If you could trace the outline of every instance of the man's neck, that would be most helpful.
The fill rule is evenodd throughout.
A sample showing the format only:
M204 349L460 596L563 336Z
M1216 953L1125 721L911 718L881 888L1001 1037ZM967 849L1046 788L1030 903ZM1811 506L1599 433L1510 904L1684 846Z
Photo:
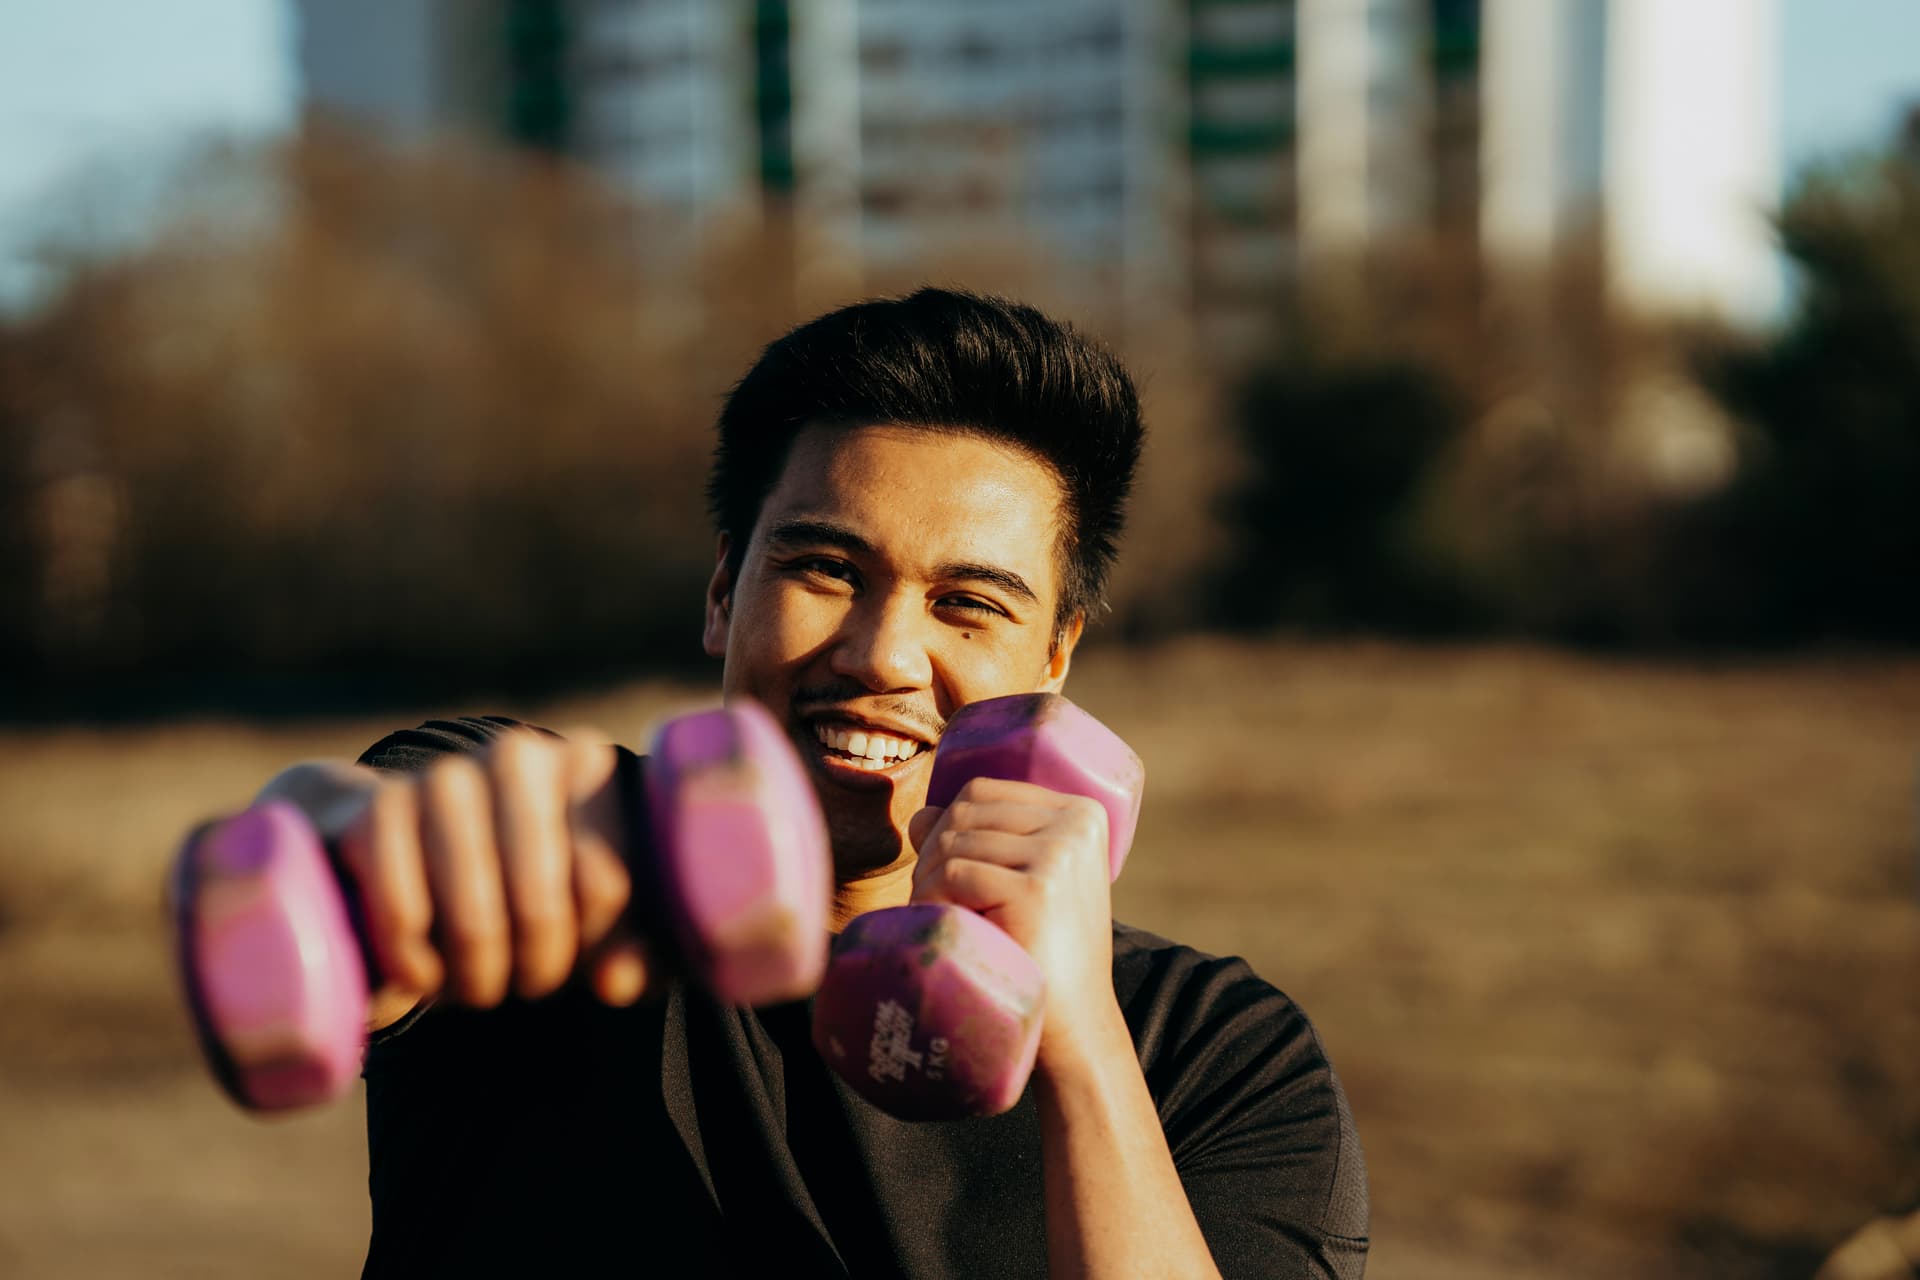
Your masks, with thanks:
M840 933L854 918L869 911L906 904L911 896L914 861L910 859L903 860L873 875L836 883L830 913L830 929L836 934Z

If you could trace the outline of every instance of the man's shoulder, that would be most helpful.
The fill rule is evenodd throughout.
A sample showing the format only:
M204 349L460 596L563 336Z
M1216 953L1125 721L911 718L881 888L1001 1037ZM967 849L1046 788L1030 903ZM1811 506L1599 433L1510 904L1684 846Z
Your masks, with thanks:
M1113 962L1116 991L1124 1008L1141 1003L1151 1004L1177 997L1209 1007L1225 1002L1253 1002L1273 1007L1281 1005L1298 1009L1289 996L1257 973L1242 957L1215 955L1118 920L1113 924Z
M1252 1071L1276 1084L1319 1079L1333 1089L1331 1067L1317 1032L1299 1004L1237 956L1214 955L1136 927L1116 922L1113 933L1115 991L1150 1082L1169 1086L1179 1077Z

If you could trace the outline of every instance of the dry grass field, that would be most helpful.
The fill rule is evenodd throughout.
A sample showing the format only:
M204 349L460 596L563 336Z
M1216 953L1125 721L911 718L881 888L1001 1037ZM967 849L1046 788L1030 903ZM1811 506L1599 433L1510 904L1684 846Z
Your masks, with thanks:
M1115 896L1120 916L1210 950L1241 953L1311 1010L1348 1085L1370 1163L1375 1209L1374 1277L1808 1277L1831 1246L1876 1211L1920 1203L1920 914L1916 901L1916 765L1920 765L1920 660L1827 659L1717 667L1617 663L1524 649L1273 645L1188 640L1156 651L1091 653L1075 674L1074 693L1133 742L1150 769L1141 841ZM0 731L0 1276L310 1277L356 1275L367 1228L358 1108L263 1124L230 1111L200 1074L172 994L159 924L159 881L171 841L193 818L234 804L289 758L352 752L405 716L369 723L183 723L143 728ZM594 722L632 741L660 711L701 691L644 685L533 712L554 723Z

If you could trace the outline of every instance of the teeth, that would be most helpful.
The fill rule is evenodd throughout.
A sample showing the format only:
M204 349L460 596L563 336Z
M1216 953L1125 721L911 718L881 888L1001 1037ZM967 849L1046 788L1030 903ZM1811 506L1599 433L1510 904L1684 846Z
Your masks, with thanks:
M861 730L852 730L832 725L816 725L815 733L821 743L834 751L850 757L863 767L883 768L907 760L918 754L921 747L919 742Z

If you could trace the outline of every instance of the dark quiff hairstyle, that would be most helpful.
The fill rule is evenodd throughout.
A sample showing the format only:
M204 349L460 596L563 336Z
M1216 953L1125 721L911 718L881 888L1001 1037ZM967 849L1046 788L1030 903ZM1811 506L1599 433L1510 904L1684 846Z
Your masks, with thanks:
M1142 443L1143 428L1136 387L1116 357L1103 347L1031 307L996 297L925 287L909 296L856 303L810 321L771 344L733 390L722 408L708 498L718 528L730 536L729 568L736 577L760 510L784 467L793 440L808 424L897 425L970 433L1011 445L1052 469L1064 495L1058 560L1062 587L1055 625L1061 630L1100 607Z

